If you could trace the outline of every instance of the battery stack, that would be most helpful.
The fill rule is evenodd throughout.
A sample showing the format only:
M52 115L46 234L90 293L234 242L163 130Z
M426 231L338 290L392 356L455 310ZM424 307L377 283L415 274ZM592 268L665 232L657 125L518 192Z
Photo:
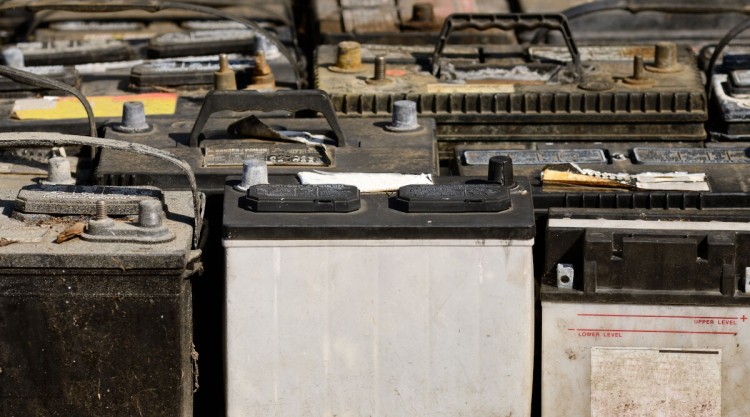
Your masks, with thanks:
M0 416L427 416L450 415L547 417L662 416L740 417L750 414L743 387L747 386L745 330L750 302L750 57L747 1L651 0L308 0L191 0L187 2L70 0L7 0L0 7Z

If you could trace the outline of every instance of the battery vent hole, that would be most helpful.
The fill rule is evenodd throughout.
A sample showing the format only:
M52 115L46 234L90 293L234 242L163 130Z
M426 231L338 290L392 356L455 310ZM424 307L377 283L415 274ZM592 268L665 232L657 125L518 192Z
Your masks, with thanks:
M568 284L570 282L570 278L566 275L564 275L560 277L560 279L561 283L566 284Z

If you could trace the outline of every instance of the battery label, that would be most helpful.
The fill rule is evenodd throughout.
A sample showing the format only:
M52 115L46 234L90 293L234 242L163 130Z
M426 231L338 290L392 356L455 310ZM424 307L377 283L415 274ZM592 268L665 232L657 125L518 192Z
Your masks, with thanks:
M204 147L204 154L203 167L241 166L244 160L258 157L265 158L268 165L285 166L327 166L332 163L322 149L311 147L301 147L293 145L286 146L275 144L256 144L250 145L237 144L233 145L212 145Z
M145 25L138 22L97 22L75 21L68 21L64 22L57 22L49 25L50 29L61 31L105 31L109 32L114 31L137 31L145 29Z
M696 350L641 348L607 348L591 347L591 417L607 417L628 415L637 416L688 416L721 417L721 361L722 355L720 350Z
M165 46L181 44L208 43L213 42L242 41L249 41L255 38L254 32L247 30L199 30L197 31L181 32L164 34L152 39L151 46Z
M346 9L342 10L342 14L345 32L352 32L363 33L372 32L392 32L398 29L396 11L397 10L388 8L379 9L371 8L364 8L362 9Z
M508 156L512 158L513 164L518 165L538 165L567 163L590 164L607 164L607 159L603 150L599 149L570 149L568 150L485 150L463 151L463 157L466 165L488 165L491 157L496 156Z
M636 163L641 164L743 164L750 163L750 157L747 148L741 148L638 148L634 148L633 151Z

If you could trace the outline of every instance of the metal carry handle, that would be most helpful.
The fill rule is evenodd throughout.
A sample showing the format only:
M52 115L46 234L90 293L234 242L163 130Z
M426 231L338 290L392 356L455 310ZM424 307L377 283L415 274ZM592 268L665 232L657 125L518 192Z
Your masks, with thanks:
M72 145L89 146L123 151L160 158L180 168L188 178L193 196L194 218L193 248L197 249L202 225L203 211L205 204L204 194L198 192L197 185L192 169L188 163L167 152L141 144L118 140L45 132L11 132L9 133L0 133L0 148L23 146L50 146Z
M26 71L14 68L4 65L0 65L0 75L8 78L18 83L39 87L61 90L66 92L76 97L83 106L87 115L90 132L90 136L97 137L97 130L93 111L89 102L83 94L76 88L56 80Z
M341 128L332 103L327 93L321 90L290 90L268 93L246 90L231 91L213 90L206 95L202 106L191 132L189 142L191 147L198 147L200 134L211 115L220 111L259 111L263 112L280 111L298 112L299 111L310 110L322 113L335 135L338 146L346 146L346 139Z
M443 25L432 59L432 74L437 76L440 69L440 62L450 34L454 32L469 29L485 30L492 29L512 30L519 29L533 30L539 28L543 28L560 31L564 39L569 52L572 58L573 69L576 79L580 79L583 73L581 66L580 54L572 36L566 17L561 14L543 14L513 13L511 14L453 14L447 17Z
M152 13L167 9L177 9L203 13L240 23L264 38L276 46L284 57L295 70L296 86L301 89L302 78L299 66L287 47L280 42L278 38L269 33L254 22L219 9L196 4L169 1L149 0L34 0L8 0L0 4L0 11L8 10L23 9L33 13L45 10L58 10L63 11L100 13L133 10L140 10Z

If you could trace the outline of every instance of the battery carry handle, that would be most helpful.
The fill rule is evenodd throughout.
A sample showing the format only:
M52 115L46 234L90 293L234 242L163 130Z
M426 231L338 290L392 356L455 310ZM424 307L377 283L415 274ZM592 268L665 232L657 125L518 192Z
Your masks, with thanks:
M724 51L731 41L743 32L750 29L750 16L748 18L742 21L732 28L720 41L715 47L713 53L710 58L706 73L707 76L706 89L710 94L714 70L719 58L723 55Z
M346 139L340 125L331 101L328 95L323 90L292 90L269 93L263 93L255 91L245 90L232 91L214 90L206 95L203 104L190 134L189 143L191 147L199 147L201 133L211 115L217 112L226 111L244 112L249 111L269 112L276 111L287 111L293 113L309 110L321 113L327 121L335 136L338 147L346 146Z
M576 79L580 80L583 76L579 51L575 43L566 17L561 14L538 14L522 13L500 14L464 14L460 13L451 15L446 18L440 33L439 39L434 51L432 61L432 74L438 76L440 69L440 62L449 37L454 32L468 29L485 30L493 29L510 30L522 29L529 30L541 28L560 31L563 37L572 59L573 70Z
M191 167L188 163L165 151L137 143L110 139L63 134L51 132L10 132L8 133L0 133L0 148L31 146L56 146L67 145L86 146L110 149L155 157L171 163L181 169L188 179L193 197L194 218L193 247L198 247L202 224L203 213L205 206L205 195L198 192L196 180Z

